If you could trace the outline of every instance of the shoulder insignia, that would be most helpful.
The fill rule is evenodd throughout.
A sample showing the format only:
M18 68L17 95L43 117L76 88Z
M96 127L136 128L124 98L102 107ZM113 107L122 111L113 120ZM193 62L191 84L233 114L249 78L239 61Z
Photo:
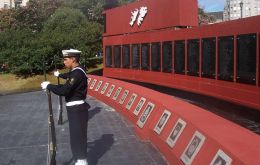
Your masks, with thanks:
M69 81L70 85L73 85L75 80L73 79L75 78L71 78Z

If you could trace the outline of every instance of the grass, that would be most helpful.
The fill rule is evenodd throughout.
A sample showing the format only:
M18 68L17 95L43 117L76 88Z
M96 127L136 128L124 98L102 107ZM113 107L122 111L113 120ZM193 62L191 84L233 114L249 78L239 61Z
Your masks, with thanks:
M94 72L103 68L103 64L96 64L98 65L94 68L89 68L87 72L88 73Z
M14 93L30 92L31 91L41 90L40 85L44 80L44 75L39 75L26 78L21 78L17 77L13 74L0 74L0 95L4 95ZM52 72L48 74L47 75L47 80L54 84L57 84L57 78L53 76L53 72ZM88 71L88 73L90 73L103 68L103 64L99 64L96 68L90 68ZM67 70L63 70L60 72L64 72ZM62 83L66 82L64 81L60 82Z

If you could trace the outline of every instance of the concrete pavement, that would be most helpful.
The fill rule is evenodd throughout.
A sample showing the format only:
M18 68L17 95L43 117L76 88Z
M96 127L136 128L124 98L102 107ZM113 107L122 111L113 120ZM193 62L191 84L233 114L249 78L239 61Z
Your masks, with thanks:
M44 92L38 91L39 92L34 92L10 95L0 96L0 165L46 165L47 150L48 126L47 120L48 116L48 106L47 97ZM113 109L107 105L91 97L87 98L91 106L89 113L88 138L88 149L87 147L89 165L163 165L167 164L162 155L149 143L140 141L135 135L133 131L133 126L129 123ZM69 142L69 132L66 111L63 112L64 125L56 125L56 130L58 149L56 159L58 164L66 165L73 164L71 160L72 157ZM58 101L56 96L52 93L53 107L56 123L57 105Z

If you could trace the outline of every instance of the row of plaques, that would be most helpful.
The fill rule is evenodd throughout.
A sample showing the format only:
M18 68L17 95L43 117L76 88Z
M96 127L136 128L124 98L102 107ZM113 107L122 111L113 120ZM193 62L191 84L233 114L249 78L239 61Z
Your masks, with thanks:
M236 36L210 37L212 38L195 39L171 41L133 44L119 45L109 45L105 47L105 63L106 67L123 68L147 70L163 72L169 73L173 72L177 74L185 74L185 72L190 76L200 76L200 65L201 67L201 75L202 77L228 81L234 81L234 76L235 76L236 82L256 85L257 63L257 34L242 34ZM233 65L236 60L236 66ZM188 64L184 64L186 60Z
M185 149L180 158L185 165L190 165L203 145L205 141L206 137L198 131L196 130ZM187 124L182 118L178 118L169 135L166 140L166 143L172 148L174 147L185 128ZM227 165L231 164L232 160L225 152L219 149L212 160L210 165ZM155 107L155 104L151 102L148 102L141 115L136 123L138 127L143 128L145 124ZM154 130L159 136L167 123L171 115L170 111L165 109L154 128ZM106 82L99 93L110 98L115 88L114 84L111 85L106 94L105 93L110 83ZM147 98L141 97L133 112L134 116L138 116L142 108L146 101ZM98 92L103 82L104 81L99 81L95 88L94 87L98 79L94 79L90 85L91 78L88 78L88 84L90 84L89 89L94 89L94 91ZM128 110L130 110L138 95L135 93L133 93L130 98L125 107ZM123 104L125 100L129 93L129 90L125 90L119 101L119 104ZM116 101L122 90L122 87L118 87L113 96L112 95L112 99Z

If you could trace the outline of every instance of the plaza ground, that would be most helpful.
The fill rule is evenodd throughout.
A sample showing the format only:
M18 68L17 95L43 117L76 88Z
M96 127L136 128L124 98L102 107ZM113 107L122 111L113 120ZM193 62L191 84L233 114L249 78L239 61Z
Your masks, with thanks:
M48 134L48 125L47 121L48 115L48 105L46 93L39 91L33 92L1 96L0 97L0 165L46 165ZM135 135L133 131L133 125L128 122L113 109L107 105L91 97L87 99L91 106L89 113L88 138L88 149L87 147L89 165L165 165L167 164L162 155L148 142L142 142ZM67 122L66 110L63 114L64 121L64 125L56 125L56 130L58 149L56 159L58 165L66 165L73 164L69 141L68 120ZM56 122L57 106L58 101L56 95L52 95L53 108Z

